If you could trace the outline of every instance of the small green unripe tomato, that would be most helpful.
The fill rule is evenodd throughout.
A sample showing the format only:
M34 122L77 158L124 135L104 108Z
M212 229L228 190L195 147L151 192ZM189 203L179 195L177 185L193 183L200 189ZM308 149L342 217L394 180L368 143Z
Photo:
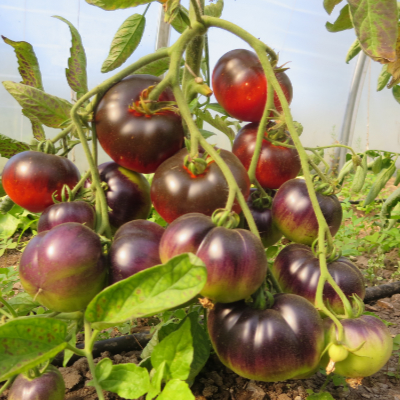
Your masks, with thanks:
M329 348L328 353L331 360L336 363L344 360L348 357L349 353L347 349L340 345L334 344L332 344Z

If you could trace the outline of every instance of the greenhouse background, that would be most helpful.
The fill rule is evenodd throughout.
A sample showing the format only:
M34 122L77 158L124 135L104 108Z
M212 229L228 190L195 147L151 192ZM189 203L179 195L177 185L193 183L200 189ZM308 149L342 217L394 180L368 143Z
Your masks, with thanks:
M287 73L293 85L294 95L291 107L294 118L305 126L301 141L307 146L328 145L339 139L350 87L357 59L353 59L348 65L344 61L348 49L355 39L354 30L349 30L333 34L326 30L325 23L336 19L338 11L329 16L322 7L322 0L226 0L222 17L236 23L266 43L279 53L281 64L287 63L290 69ZM108 12L88 4L83 0L0 0L0 34L14 41L26 41L32 44L40 64L44 88L48 93L71 100L71 92L66 81L65 74L71 41L68 25L51 16L58 15L69 20L79 30L85 47L88 65L88 86L92 88L117 71L103 74L99 70L108 53L111 41L118 28L127 17L135 13L143 13L145 6ZM356 103L354 132L350 144L358 151L373 149L400 151L400 106L394 99L390 90L376 91L376 83L382 66L367 59L362 78L358 101ZM0 133L29 143L32 137L30 121L21 114L21 106L0 85ZM146 15L146 29L142 41L136 51L121 68L154 50L161 4L152 3ZM211 70L221 55L233 49L249 47L240 39L224 31L213 29L209 32L210 62ZM13 48L1 41L0 46L0 79L19 82L18 65ZM77 148L73 155L79 168L83 170L88 168L81 149ZM221 134L209 138L210 142L229 149L229 140ZM50 137L56 133L54 129L46 128L46 134ZM179 35L172 29L171 44ZM109 157L102 152L100 162L108 161ZM0 158L0 170L7 160ZM184 6L188 7L188 1L181 1Z

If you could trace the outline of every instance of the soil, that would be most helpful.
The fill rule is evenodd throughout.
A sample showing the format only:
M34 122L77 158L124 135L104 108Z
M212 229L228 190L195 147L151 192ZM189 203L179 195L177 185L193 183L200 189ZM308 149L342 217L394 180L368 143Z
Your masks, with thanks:
M312 393L317 393L327 379L320 371L312 377L304 380L289 380L284 382L268 383L249 380L237 375L221 364L214 353L198 376L191 388L196 400L300 400L305 399ZM361 385L356 388L350 387L343 378L329 383L324 390L330 393L334 399L358 400L363 399L400 400L400 374L399 357L400 351L395 351L387 364L382 370L370 377L364 378ZM98 399L94 388L85 386L85 382L92 378L85 358L81 358L72 365L65 368L59 368L66 382L66 400L93 400ZM388 329L394 337L400 333L400 294L396 294L389 298L381 299L373 303L366 305L366 310L374 313L391 324ZM396 277L395 273L399 267L399 252L397 248L385 255L384 264L377 269L374 280L366 282L368 285L381 284L392 282ZM95 364L105 357L109 357L114 364L125 363L140 363L140 351L133 350L116 354L112 354L106 350L100 357L95 359ZM8 250L0 259L0 267L17 266L22 252L15 250ZM358 257L350 257L361 270L368 268L369 255L365 254ZM123 399L114 393L105 392L105 399L110 400ZM135 331L140 331L149 321L140 320ZM20 283L16 281L13 288L16 293L22 290ZM7 400L8 390L0 396L0 400ZM115 331L111 336L120 336L119 332ZM144 395L139 400L145 400ZM83 336L77 339L83 340Z

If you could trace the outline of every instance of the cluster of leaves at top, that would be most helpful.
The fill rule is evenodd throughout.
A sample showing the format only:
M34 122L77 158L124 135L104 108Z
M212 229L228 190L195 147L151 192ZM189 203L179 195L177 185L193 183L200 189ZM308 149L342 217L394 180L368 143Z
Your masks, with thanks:
M269 381L308 377L320 364L345 376L356 378L370 375L383 367L391 353L392 340L385 326L377 318L362 316L363 278L355 265L332 250L331 241L343 218L340 205L333 192L352 168L356 168L352 191L361 191L368 169L379 175L364 203L372 202L395 171L396 153L373 151L351 157L333 182L320 169L325 149L308 149L314 157L305 157L287 107L292 97L292 86L283 69L276 67L277 59L266 46L282 95L268 87L262 58L246 49L229 52L219 60L213 74L213 88L219 104L199 103L198 95L211 96L207 57L202 58L203 44L190 37L190 30L204 40L199 21L218 27L224 1L206 6L202 17L196 1L189 12L176 0L164 2L166 19L181 34L183 45L175 53L164 49L143 58L88 93L85 54L78 31L65 18L72 35L71 55L66 71L68 83L78 96L75 105L44 92L36 57L30 44L2 38L16 50L23 83L3 82L6 88L23 107L23 114L30 119L35 140L30 145L1 136L0 154L10 159L3 173L3 184L10 199L34 213L44 212L39 221L39 232L26 247L20 265L20 277L25 290L50 311L40 316L20 317L10 303L0 296L3 317L0 332L0 380L8 380L1 390L10 385L16 374L23 373L11 390L10 399L21 399L21 388L53 378L54 387L41 383L36 387L41 398L64 398L60 376L47 364L59 352L65 349L64 366L74 353L87 357L100 400L105 389L127 398L136 398L147 393L147 399L193 399L188 386L207 361L210 347L200 320L200 308L194 305L199 294L217 303L202 303L210 308L207 325L212 345L223 363L244 377ZM99 330L133 319L165 312L139 366L132 364L113 365L107 357L94 367L91 351ZM396 2L384 0L366 14L361 1L349 1L329 30L338 31L354 25L358 37L372 36L376 41L357 40L348 59L362 49L373 58L386 63L383 87L389 80L396 98L398 83L395 48L398 19L377 20L389 28L389 42L359 28L367 17L379 15L382 7L397 15ZM137 47L144 32L145 14L134 14L123 23L114 38L102 71L107 73L123 64ZM325 252L321 250L321 224L309 187L309 165L316 175L316 197L329 232L325 232L331 254L328 258L329 273L324 272ZM226 134L233 143L233 153L215 149L203 140L214 134L202 129L204 121ZM268 279L275 296L265 291L267 264L264 248L271 254L282 235L295 242L279 252ZM65 156L81 142L91 168L83 177ZM122 0L92 0L88 2L108 10L134 6L152 1ZM396 192L382 207L382 230L394 224L389 215L398 206L400 195ZM169 225L166 230L153 222L145 221L152 205ZM97 166L96 138L114 161ZM85 325L85 350L75 348L75 334ZM172 90L158 77L168 70L177 72L178 82L169 76ZM54 139L46 140L42 125L63 130ZM252 231L237 229L241 209ZM167 310L189 305L188 313L180 316ZM324 1L328 13L340 0ZM187 65L180 69L183 50L187 51ZM155 173L150 186L142 173ZM243 127L229 117L251 122ZM221 27L241 34L233 24ZM246 103L246 89L252 92L252 101ZM93 154L89 153L88 141L93 140ZM301 171L307 180L294 179ZM250 182L257 188L250 196ZM212 116L208 108L222 115ZM237 136L231 127L240 128ZM235 60L235 72L230 67Z

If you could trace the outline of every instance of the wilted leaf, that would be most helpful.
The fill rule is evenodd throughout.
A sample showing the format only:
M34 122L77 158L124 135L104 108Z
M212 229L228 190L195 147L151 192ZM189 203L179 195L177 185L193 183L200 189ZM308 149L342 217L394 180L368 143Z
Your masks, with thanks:
M396 52L396 60L393 62L388 63L387 68L387 72L391 74L392 78L388 85L388 88L392 88L396 84L400 83L400 28L398 29L399 35L399 37L397 38L395 50Z
M134 14L126 19L119 28L113 39L108 57L104 62L101 69L103 73L111 71L122 65L132 54L139 44L142 38L146 21L144 16L139 14Z
M24 151L30 150L30 149L29 145L23 142L18 141L1 134L0 135L0 156L6 158L10 158L14 155Z
M396 0L348 0L349 8L356 34L365 53L374 60L383 63L395 62L396 57L396 53L395 49L398 32L398 17L397 4Z
M53 16L56 18L64 22L69 26L72 38L72 46L70 49L70 53L71 55L68 60L68 68L66 68L66 75L68 83L72 90L77 93L77 97L78 99L84 94L88 91L87 82L87 73L86 68L87 64L85 51L82 42L80 34L77 30L70 22L63 18L59 16Z
M335 6L341 2L343 0L324 0L324 7L327 13L330 14L331 14Z
M180 0L167 0L164 6L165 13L164 20L167 23L171 23L179 13L180 9Z
M219 0L215 3L211 3L204 8L204 14L208 16L220 18L223 10L224 5L224 1L223 0Z
M27 318L25 319L12 320L0 326L0 381L3 381L19 373L24 372L33 367L53 357L65 348L67 344L65 340L67 328L65 322L49 318Z
M110 11L118 9L122 9L139 6L139 5L146 4L156 1L157 0L86 0L87 3L96 6L105 10Z
M349 49L345 59L346 63L350 63L348 62L353 59L355 56L359 54L361 50L361 46L359 41L357 38L353 43Z
M351 29L353 26L350 16L349 9L349 5L345 5L341 10L339 15L335 22L333 24L329 22L326 23L326 29L330 32L337 32L349 29Z
M29 115L33 115L42 123L47 126L55 128L59 128L65 121L69 119L72 106L68 101L46 93L38 89L22 84L9 81L4 81L3 84L6 89L18 102L23 108L23 112Z
M4 42L10 45L14 48L18 61L19 68L18 69L20 74L23 79L21 83L34 87L38 89L43 90L42 78L37 58L34 52L32 45L27 42L23 41L13 41L3 36L2 37Z

